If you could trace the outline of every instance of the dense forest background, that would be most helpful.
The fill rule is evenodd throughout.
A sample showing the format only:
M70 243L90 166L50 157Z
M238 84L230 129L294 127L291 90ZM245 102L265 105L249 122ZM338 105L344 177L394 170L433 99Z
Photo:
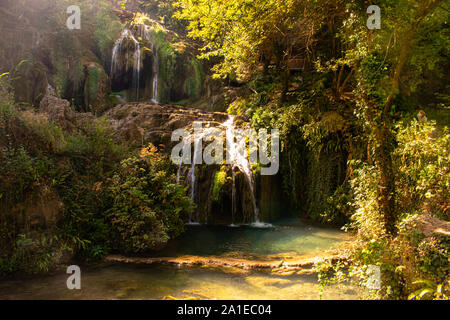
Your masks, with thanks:
M144 141L137 147L126 137L113 131L106 120L128 88L126 83L114 82L111 73L111 55L114 44L124 27L145 24L151 26L159 48L160 102L235 115L251 123L253 128L279 128L281 133L281 172L270 182L259 176L260 189L271 183L282 191L270 200L280 208L266 215L275 218L286 212L322 223L343 226L357 234L350 260L335 264L324 262L317 266L322 284L340 280L343 270L350 276L365 280L367 264L381 267L383 286L374 296L380 298L448 298L449 283L448 240L450 196L449 147L450 100L449 83L449 3L437 0L323 1L301 0L227 1L187 0L107 1L1 0L0 15L0 246L0 273L47 271L55 265L73 257L93 262L112 252L139 253L160 248L183 232L183 222L195 207L183 186L176 183L176 168L169 160L167 152ZM80 30L67 29L67 7L75 4L81 7L82 25ZM373 3L381 7L381 28L372 30L367 28L368 8ZM213 179L216 200L230 189L220 172ZM147 49L149 59L155 55Z

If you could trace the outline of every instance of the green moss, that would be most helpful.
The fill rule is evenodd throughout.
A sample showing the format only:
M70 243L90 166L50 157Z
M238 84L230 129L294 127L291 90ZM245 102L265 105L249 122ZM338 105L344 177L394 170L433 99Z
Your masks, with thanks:
M85 94L87 94L88 101L92 101L96 99L97 94L99 87L99 83L101 75L101 71L96 67L94 67L90 69L86 83L86 89Z
M177 56L176 52L171 43L166 40L166 33L161 27L157 26L153 26L151 29L151 35L154 42L155 47L158 52L158 67L159 65L158 75L159 79L158 84L158 91L159 95L158 99L162 102L170 102L170 94L171 84L175 83L176 71L176 60Z
M28 60L22 60L16 67L14 71L12 82L14 89L14 94L16 102L25 105L38 106L45 93L47 86L47 79L45 67L41 63Z
M117 97L121 94L112 93L110 95L109 93L108 99L108 103L110 107L113 107L120 103L119 97Z
M204 73L202 64L196 59L191 59L190 62L189 74L192 75L185 80L184 87L185 92L189 97L193 97L198 98L201 94L203 86L204 78Z
M62 54L56 59L56 73L52 78L52 82L58 93L60 96L64 97L67 95L74 95L74 93L80 89L82 89L82 85L84 80L84 67L79 59L75 60L74 64L72 68L72 73L67 68L67 57Z
M171 103L175 101L195 98L199 98L202 92L205 75L202 64L194 57L187 52L185 43L181 42L168 33L160 25L153 25L150 30L152 40L157 51L158 55L159 68L158 73L159 80L158 85L159 101L163 103Z
M102 57L102 60L106 60L105 58L109 57L117 35L124 28L118 17L112 12L111 8L111 4L106 2L102 2L99 4L95 4L100 6L97 14L95 18L96 26L94 34L95 41L96 41Z
M224 185L226 184L227 180L227 176L226 172L221 170L215 173L213 184L213 189L212 200L214 201L218 201L219 199L219 197Z
M244 115L246 111L250 108L250 105L246 99L242 98L238 98L230 104L227 110L228 115L229 114L236 115ZM261 111L263 111L262 108Z

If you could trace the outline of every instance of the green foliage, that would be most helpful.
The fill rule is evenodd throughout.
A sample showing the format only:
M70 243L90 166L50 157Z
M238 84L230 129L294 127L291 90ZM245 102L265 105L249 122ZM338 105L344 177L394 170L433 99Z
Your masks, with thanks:
M398 202L400 207L407 212L411 212L420 209L445 220L450 221L450 216L449 206L450 200L450 162L449 158L450 146L450 134L447 127L438 130L435 123L431 121L419 123L417 120L408 121L404 120L397 125L397 136L398 146L394 153L398 170L397 183L399 190L399 198Z
M174 83L177 75L176 72L176 57L177 57L175 49L170 42L166 40L166 35L165 31L158 26L153 26L150 31L151 33L151 37L154 42L156 50L158 50L158 61L159 71L158 76L160 81L158 82L159 86L158 91L159 97L157 98L161 101L170 101L170 93L168 88L171 88L171 84Z
M70 251L70 247L62 239L55 235L42 233L29 237L25 234L19 234L15 241L11 256L4 251L0 255L0 276L10 274L15 272L19 272L32 274L48 272L53 267L56 256L64 253ZM9 230L2 230L4 226L0 226L0 230L5 233Z
M388 237L385 231L377 200L378 194L378 172L374 166L357 162L351 163L354 177L351 182L355 209L350 226L358 230L358 234L361 241L354 254L353 274L363 280L366 279L362 269L369 264L381 266L383 289L376 293L382 298L400 298L405 299L414 291L413 297L424 296L431 293L428 289L422 293L417 291L415 279L422 279L436 284L444 282L449 273L448 258L449 244L448 239L434 237L425 237L420 230L417 223L418 214L426 213L448 220L448 185L450 176L448 158L448 137L447 128L443 128L441 132L437 132L433 122L420 123L405 119L396 127L398 144L393 153L397 188L396 201L399 205L401 219L398 224L399 234L394 238Z
M87 84L87 89L88 87L87 93L88 97L87 97L89 101L94 100L95 100L98 91L100 78L101 76L101 70L95 67L94 67L89 71L89 75L87 79L86 78Z
M226 171L223 170L226 168L222 168L221 170L216 172L214 178L213 184L212 201L219 201L220 195L223 190L224 185L227 183L227 175Z
M52 172L51 165L51 161L45 158L31 157L23 147L20 147L16 149L5 149L1 155L0 153L0 161L2 165L0 169L0 175L2 178L0 185L0 198L4 204L8 205L17 203L23 201L28 193L33 191L46 184L47 176Z
M186 22L174 18L174 14L176 9L173 5L177 0L146 0L142 2L141 7L147 14L151 15L154 19L158 20L170 29L180 34L186 34Z
M117 164L127 153L127 148L121 144L117 144L112 138L113 132L106 126L104 122L99 122L86 126L85 130L85 134L72 135L66 138L67 142L61 152L64 155L69 156L74 167L79 173L83 175L87 174L94 179L101 179L109 174L116 168Z
M314 269L318 276L320 298L322 299L322 295L324 290L326 286L328 286L332 284L336 284L341 283L348 280L347 272L348 266L345 261L340 261L334 264L327 260L320 260L314 264Z
M157 154L143 155L143 161L136 158L125 160L134 154L125 146L114 142L110 129L101 122L83 127L84 133L68 134L44 117L28 112L19 113L13 109L9 112L4 112L0 120L8 123L14 121L16 127L26 129L43 147L37 150L31 149L28 144L8 144L10 134L0 129L0 142L8 147L0 151L0 206L3 212L12 212L12 215L0 214L0 223L7 231L0 238L3 251L0 258L0 270L6 273L19 271L32 272L46 271L60 260L50 254L71 249L77 257L89 261L98 260L111 251L134 252L159 248L171 238L176 237L184 230L184 219L192 205L181 186L173 184L172 166L169 160ZM60 245L56 248L43 241L33 242L33 250L25 250L16 243L20 233L28 237L36 228L26 229L20 219L21 209L26 200L40 197L42 190L47 190L63 202L63 215L57 217L56 225L52 224L49 236L58 236Z
M255 2L243 1L205 1L179 0L175 4L180 10L174 14L179 19L189 21L188 29L190 37L202 40L204 44L200 57L205 59L220 58L221 62L215 65L213 69L218 77L223 77L236 75L240 77L252 70L256 65L261 55L265 55L268 60L272 55L281 60L288 39L292 34L288 32L298 27L298 18L302 15L303 3L299 1L285 0L281 1L269 0Z
M111 51L117 36L123 28L123 26L118 18L111 9L111 4L107 2L102 1L95 5L100 6L95 17L95 28L94 37L101 54L102 61L107 61L111 54Z
M379 174L375 167L364 164L358 160L349 164L353 169L354 178L350 182L353 192L353 202L355 205L355 210L352 218L353 224L350 225L358 230L359 235L364 239L370 240L380 235L384 234L384 228L382 218L380 214L377 200L378 196L378 188Z
M444 283L438 284L428 280L417 280L413 284L422 286L422 288L416 291L409 295L408 300L424 300L432 298L434 300L449 300L449 296L450 292L449 286L450 284L448 280Z
M59 225L63 233L77 242L77 253L81 259L95 260L107 254L110 250L109 237L110 228L105 217L105 212L111 204L108 195L107 188L108 178L112 177L118 168L119 162L129 154L124 145L116 144L112 138L110 130L103 123L99 122L90 126L86 126L86 135L71 135L66 138L66 144L60 153L69 161L63 169L62 177L57 186L65 207L65 213Z
M347 190L346 185L342 185L337 188L334 192L334 194L330 196L326 199L326 203L324 211L319 213L319 217L316 217L316 219L324 223L330 224L334 224L343 225L348 221L349 213L352 212L351 197L349 190Z
M167 159L161 159L157 156L151 155L144 159L132 158L122 161L119 173L114 176L109 191L111 195L113 205L106 213L111 226L113 248L123 251L136 253L159 248L164 245L168 240L181 234L184 229L184 220L191 209L191 203L189 198L185 196L185 191L183 187L171 183L172 178L167 169Z
M396 200L404 215L422 211L427 212L441 218L448 220L449 184L450 177L448 152L449 148L449 137L447 128L443 128L441 132L437 132L433 122L420 123L415 120L404 120L397 125L397 138L398 144L393 154L393 160L395 167L397 189ZM377 199L378 195L378 173L375 167L356 161L350 164L353 168L354 177L351 182L356 210L353 218L360 233L370 240L375 235L383 234L382 229Z

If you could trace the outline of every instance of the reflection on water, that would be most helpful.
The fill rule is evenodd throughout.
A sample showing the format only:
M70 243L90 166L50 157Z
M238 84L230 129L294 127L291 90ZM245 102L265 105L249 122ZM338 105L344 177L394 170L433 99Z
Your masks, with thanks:
M145 266L123 265L101 265L82 267L82 290L68 290L66 286L67 275L64 270L52 275L28 279L0 281L0 299L167 299L171 298L184 299L235 299L239 300L256 299L284 299L288 300L305 299L320 299L316 275L298 275L285 276L267 272L249 271L235 268L181 267L174 265L153 265ZM167 248L158 255L168 257L178 257L183 255L206 256L220 256L259 259L270 259L274 257L293 257L318 254L346 240L347 236L338 230L314 227L298 221L275 224L274 228L222 227L188 226L187 232L180 238L170 242ZM322 299L357 299L358 295L353 287L346 285L326 288Z
M293 300L320 299L316 276L297 276L289 277L275 276L265 273L252 272L246 273L230 273L215 269L191 267L157 266L138 267L127 265L111 265L109 266L82 268L82 290L67 290L66 285L67 275L62 271L56 275L25 281L1 281L0 286L0 299L162 299L166 298L191 299L230 299L234 300L273 299ZM323 295L323 299L357 299L357 293L351 286L335 286L326 289Z
M263 259L271 255L278 255L287 253L291 256L294 255L299 256L322 252L348 239L346 234L336 229L320 228L305 224L298 220L275 224L273 228L254 228L250 226L232 227L225 227L188 226L185 234L178 239L171 241L165 249L157 254L158 256L175 257L186 255L203 256L220 255L240 258Z

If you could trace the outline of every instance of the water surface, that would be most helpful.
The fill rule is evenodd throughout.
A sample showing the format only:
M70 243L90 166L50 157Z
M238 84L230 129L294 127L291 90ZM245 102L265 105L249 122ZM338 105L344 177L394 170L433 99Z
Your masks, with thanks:
M313 275L297 275L285 276L267 271L251 271L234 268L216 267L202 267L167 265L148 265L144 266L109 264L82 266L82 290L68 290L66 286L67 275L64 269L51 275L0 281L0 299L174 299L227 299L248 300L259 299L263 300L272 299L294 300L301 299L320 299L317 277ZM293 258L319 255L347 240L348 236L339 230L313 226L298 220L281 221L270 228L257 228L249 226L227 227L188 226L185 234L178 239L171 241L165 249L156 255L165 257L196 256L214 256L231 258L268 260L276 258ZM322 299L358 299L358 294L355 288L349 285L327 287Z
M320 254L336 246L349 239L348 235L338 229L312 226L299 220L285 220L272 225L274 227L260 228L249 226L237 226L233 227L227 226L187 226L187 230L180 238L169 242L168 247L155 255L167 257L177 257L186 255L203 256L223 256L241 258L266 260L276 256L294 256L299 257L307 255Z
M68 290L66 286L67 275L62 271L53 275L27 280L10 280L0 282L0 299L113 299L214 299L247 300L262 299L303 300L320 298L316 276L302 276L282 277L259 272L237 273L225 270L194 267L157 266L104 265L86 268L82 267L82 290ZM349 285L328 287L323 294L323 299L358 299L357 291Z

